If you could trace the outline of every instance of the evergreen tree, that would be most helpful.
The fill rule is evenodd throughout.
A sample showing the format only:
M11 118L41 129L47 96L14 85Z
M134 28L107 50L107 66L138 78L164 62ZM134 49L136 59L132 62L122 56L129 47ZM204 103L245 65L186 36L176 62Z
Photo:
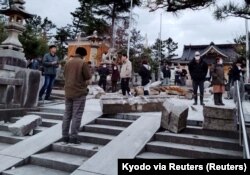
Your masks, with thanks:
M80 4L80 5L79 9L78 7L75 12L71 13L74 19L73 22L75 36L79 32L84 32L86 36L92 34L94 30L98 30L96 31L101 35L109 34L112 42L113 40L115 36L113 36L114 26L118 25L119 21L123 20L124 21L128 20L128 14L130 11L130 0L118 0L120 1L114 0L79 0ZM134 0L133 2L133 6L136 6L140 5L140 0ZM114 44L113 41L112 44Z
M57 52L60 59L63 59L65 54L67 53L67 49L66 45L67 45L66 41L69 39L73 39L73 33L71 25L67 25L67 26L59 28L58 27L56 33L55 37L56 41L57 39L58 52Z
M79 0L80 4L80 7L79 7L73 12L71 14L73 17L73 24L74 30L73 28L74 36L75 38L79 32L83 32L86 35L90 35L96 30L101 35L106 34L108 30L108 23L103 19L96 16L93 11L94 9L95 4L96 6L95 0Z
M197 10L205 8L210 6L211 5L215 4L216 0L149 0L146 6L151 9L150 10L150 11L154 11L158 9L163 9L167 11L168 12L176 12L182 10L188 9Z
M24 50L25 55L27 59L31 59L37 57L42 57L48 50L48 44L47 44L49 37L49 33L55 26L52 21L47 18L43 19L39 16L34 16L33 18L29 19L26 20L26 24L25 25L26 29L19 37L21 43L22 43Z
M170 59L175 56L177 55L173 53L176 51L174 50L178 49L178 43L174 42L172 38L171 37L165 40L156 39L156 41L154 45L152 47L153 54L155 59L162 61L162 60L166 59Z
M240 4L239 2L235 3L235 1L230 1L229 3L222 6L218 6L215 11L214 14L214 15L217 20L221 20L226 18L229 17L239 17L243 18L250 19L250 2L249 0L245 0L243 3L244 0L241 1L243 2L240 6Z
M113 41L113 35L114 27L117 21L122 20L127 20L128 18L128 13L130 12L131 2L130 0L118 0L120 1L114 0L94 0L96 5L94 7L93 12L97 15L102 17L111 22L111 38ZM141 4L140 0L133 0L133 8L134 6L138 6Z
M172 38L171 37L164 41L165 43L165 44L167 51L167 59L170 59L174 57L174 56L178 56L173 52L177 51L175 50L178 49L178 43L174 42Z

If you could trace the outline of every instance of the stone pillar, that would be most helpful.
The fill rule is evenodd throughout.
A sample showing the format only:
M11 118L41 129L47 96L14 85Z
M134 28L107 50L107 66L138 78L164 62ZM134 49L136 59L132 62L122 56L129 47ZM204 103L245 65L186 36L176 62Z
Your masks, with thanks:
M118 96L117 96L106 95L101 97L101 102L102 112L105 114L114 114L121 113L140 112L159 112L163 110L163 105L164 101L169 97L165 96L161 95L162 96L157 95L151 96L139 96L131 98Z
M23 79L23 85L21 86L17 86L15 90L14 103L21 104L22 107L28 107L28 108L37 106L38 100L38 95L40 82L40 78L41 74L40 71L31 70L27 69L24 69L17 72L16 77L18 79Z
M165 101L163 105L163 109L161 121L161 127L175 133L178 133L185 129L187 124L187 120L189 108L187 105L180 103L180 101L176 101L175 99L169 99Z
M203 129L217 130L226 131L236 131L236 108L234 107L219 106L211 105L208 105L204 106L203 114L204 116Z

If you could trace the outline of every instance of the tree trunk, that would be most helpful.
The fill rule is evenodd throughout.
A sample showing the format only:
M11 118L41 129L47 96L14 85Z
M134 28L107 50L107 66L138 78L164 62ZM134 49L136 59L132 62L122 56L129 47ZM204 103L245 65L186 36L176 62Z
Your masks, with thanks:
M115 22L116 14L115 13L116 9L116 5L114 0L113 4L112 17L112 39L111 37L112 41L112 48L114 48L115 42L115 32L114 34L115 30L114 32L115 26Z

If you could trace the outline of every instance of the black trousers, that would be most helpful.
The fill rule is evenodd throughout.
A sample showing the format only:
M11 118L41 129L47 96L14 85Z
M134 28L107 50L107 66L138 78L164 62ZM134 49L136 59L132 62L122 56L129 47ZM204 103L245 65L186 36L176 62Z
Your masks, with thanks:
M112 92L116 92L117 90L117 81L112 81Z
M104 91L106 91L106 87L107 81L106 79L102 79L102 77L99 81L98 85L103 88Z
M121 81L121 85L122 93L125 97L127 91L128 95L130 91L129 85L129 82L130 78L122 78Z
M202 81L199 81L193 80L193 85L194 97L198 98L197 97L197 92L199 87L200 94L200 97L203 97L204 95L204 81L200 80Z

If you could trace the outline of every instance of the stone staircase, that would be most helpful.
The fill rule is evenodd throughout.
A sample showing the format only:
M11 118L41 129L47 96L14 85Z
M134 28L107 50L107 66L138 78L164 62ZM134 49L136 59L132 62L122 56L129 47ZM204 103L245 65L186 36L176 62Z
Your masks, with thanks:
M8 126L13 123L14 123L20 119L22 118L20 117L13 117L10 119L10 123L4 123L2 120L0 123L0 151L10 146L30 137L32 136L25 136L23 137L15 136L8 130ZM38 115L42 117L42 125L34 129L33 135L41 132L49 128L50 127L55 125L63 118L63 114L57 113L52 113L46 112L40 111L42 112L29 112L26 114L33 114Z
M94 120L94 121L89 124L84 126L82 130L79 134L79 139L83 142L79 145L65 144L59 141L51 145L42 151L37 153L33 155L25 162L29 162L22 166L3 172L3 175L27 175L31 174L42 175L46 174L51 175L65 175L71 173L84 163L88 159L100 150L104 146L109 143L112 139L118 135L139 117L134 116L118 115L113 116L103 116ZM60 114L56 115L52 113L36 112L32 112L33 114L37 114L41 116L45 119L45 123L60 119Z
M189 126L181 133L176 134L165 131L161 131L155 134L151 141L147 143L143 150L135 157L138 159L187 159L191 158L200 159L242 159L242 148L239 146L238 135L237 133L226 131L228 132L222 131L204 130L198 126Z

